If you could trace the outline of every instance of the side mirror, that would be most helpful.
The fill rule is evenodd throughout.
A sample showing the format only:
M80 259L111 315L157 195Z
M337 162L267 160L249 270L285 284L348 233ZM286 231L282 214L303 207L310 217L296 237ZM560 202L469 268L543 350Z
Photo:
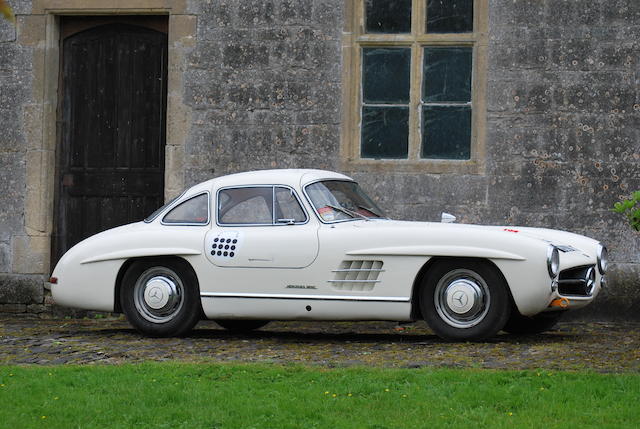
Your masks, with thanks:
M451 223L455 222L456 218L455 216L445 212L443 212L441 216L441 222L444 223Z

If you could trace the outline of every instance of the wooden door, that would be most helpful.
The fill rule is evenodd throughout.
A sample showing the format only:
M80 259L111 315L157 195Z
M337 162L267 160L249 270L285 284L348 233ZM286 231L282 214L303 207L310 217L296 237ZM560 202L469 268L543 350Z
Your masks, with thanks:
M164 202L164 164L167 63L167 34L141 26L119 23L111 23L94 27L68 36L62 41L61 82L61 102L59 108L59 142L58 180L52 257L54 264L64 252L81 240L103 230L142 219Z

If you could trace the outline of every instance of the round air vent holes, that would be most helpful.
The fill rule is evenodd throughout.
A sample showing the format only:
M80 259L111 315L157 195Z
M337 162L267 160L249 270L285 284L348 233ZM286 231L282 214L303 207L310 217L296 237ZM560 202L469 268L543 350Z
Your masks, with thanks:
M219 236L211 238L210 245L210 255L216 258L233 258L235 257L241 243L237 232L222 232Z

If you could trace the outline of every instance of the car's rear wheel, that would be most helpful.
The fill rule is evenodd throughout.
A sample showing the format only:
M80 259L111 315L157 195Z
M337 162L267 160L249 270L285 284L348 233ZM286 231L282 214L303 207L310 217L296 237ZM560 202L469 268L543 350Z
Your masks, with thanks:
M516 311L513 311L509 319L503 329L506 332L518 335L529 335L541 333L552 329L557 323L564 313L560 311L553 312L541 313L531 317L523 316Z
M154 259L134 262L126 272L123 278L121 293L121 306L129 322L141 333L152 336L163 337L184 335L190 331L200 319L201 313L201 308L197 278L187 262L179 259Z
M445 339L460 341L478 341L493 336L505 326L510 314L510 300L506 283L495 266L485 261L465 258L437 261L425 275L420 293L420 305L423 317L432 330L439 336Z
M269 321L261 320L241 320L223 319L218 320L214 320L217 324L226 329L233 332L246 332L261 328L262 327L269 323Z

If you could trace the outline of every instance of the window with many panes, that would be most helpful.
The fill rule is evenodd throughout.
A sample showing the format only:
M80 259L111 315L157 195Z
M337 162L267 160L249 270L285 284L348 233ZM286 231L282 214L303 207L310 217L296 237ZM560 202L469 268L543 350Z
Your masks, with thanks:
M350 131L344 138L349 160L364 165L374 165L390 161L394 166L405 164L434 170L443 169L475 172L483 152L484 106L484 59L486 47L486 0L353 0L353 31L346 33L346 43L352 47L345 62L350 69L345 73L347 84L351 87L347 110L351 115L346 124Z

